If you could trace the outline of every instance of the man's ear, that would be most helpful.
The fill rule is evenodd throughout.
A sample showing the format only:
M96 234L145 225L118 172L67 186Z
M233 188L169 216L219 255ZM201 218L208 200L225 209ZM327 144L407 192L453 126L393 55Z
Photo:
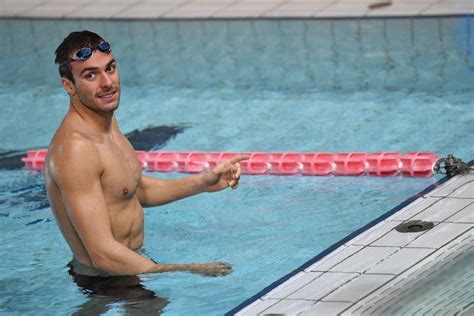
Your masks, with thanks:
M76 90L73 82L69 79L65 77L61 77L61 83L66 92L71 96L73 96L76 92Z

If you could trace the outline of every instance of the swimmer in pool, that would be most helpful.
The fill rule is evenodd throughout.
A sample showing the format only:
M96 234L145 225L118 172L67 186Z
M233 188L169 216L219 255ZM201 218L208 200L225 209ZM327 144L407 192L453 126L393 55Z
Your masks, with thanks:
M84 31L70 33L57 48L55 63L59 64L59 70L62 86L70 97L69 110L51 141L46 162L45 177L49 202L59 227L74 255L70 265L75 274L90 276L131 276L144 273L183 271L213 276L225 275L231 272L231 265L224 262L192 263L157 263L143 256L138 250L142 247L144 236L144 208L162 205L203 192L215 192L228 188L237 189L241 172L238 163L248 157L238 156L219 164L209 172L184 178L163 180L142 175L140 164L131 145L119 129L114 112L118 108L121 91L119 73L110 44L93 32Z

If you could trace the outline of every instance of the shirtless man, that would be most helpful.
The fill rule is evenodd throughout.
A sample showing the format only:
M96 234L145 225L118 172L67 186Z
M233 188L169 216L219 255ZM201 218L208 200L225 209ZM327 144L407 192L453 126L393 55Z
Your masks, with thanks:
M164 180L142 176L139 162L131 145L119 129L114 113L119 104L120 92L119 72L109 44L98 35L88 31L72 32L57 48L55 61L59 66L62 85L70 97L70 108L50 144L46 163L45 176L49 202L61 231L73 253L72 267L77 274L106 276L115 275L135 275L143 273L181 271L186 271L208 275L224 275L230 273L231 265L221 262L180 264L156 263L137 252L144 242L144 215L143 208L161 205L203 192L215 192L230 187L234 189L239 185L240 169L237 163L249 157L239 156L219 164L210 172L185 178Z

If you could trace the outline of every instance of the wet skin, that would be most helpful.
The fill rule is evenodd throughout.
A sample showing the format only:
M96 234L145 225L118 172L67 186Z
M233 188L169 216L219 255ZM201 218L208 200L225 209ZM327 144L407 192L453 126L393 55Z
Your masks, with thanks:
M239 156L218 165L209 173L178 179L160 179L142 176L139 162L131 145L119 129L113 112L118 108L120 97L120 80L113 54L96 51L87 61L76 61L71 63L74 83L66 78L61 79L63 87L70 96L71 101L69 110L52 139L46 161L45 178L49 202L61 231L78 262L85 267L84 274L95 275L133 275L150 272L186 271L214 276L229 274L232 266L223 262L179 264L157 264L136 252L142 245L144 237L144 216L143 207L159 206L183 198L204 192L215 192L230 187L234 189L239 185L240 171L237 163L249 157Z

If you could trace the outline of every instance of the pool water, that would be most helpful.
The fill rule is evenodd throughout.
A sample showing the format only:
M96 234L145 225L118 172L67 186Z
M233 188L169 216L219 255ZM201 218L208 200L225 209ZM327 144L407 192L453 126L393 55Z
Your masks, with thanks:
M438 180L439 176L426 179L401 178L274 176L243 176L238 190L197 196L158 208L146 209L145 253L158 261L179 263L210 261L228 261L235 270L226 277L213 278L185 273L147 275L142 277L142 284L163 300L147 301L112 301L105 297L87 297L72 281L65 266L71 254L55 223L47 202L41 173L24 170L1 170L0 175L0 273L0 312L11 314L67 314L97 311L108 314L131 312L156 314L156 306L165 300L164 315L222 315L284 275L292 271L325 249ZM207 80L205 86L200 84L186 63L167 65L154 59L140 59L122 47L117 50L119 67L123 67L123 97L117 115L123 133L149 126L167 125L188 127L165 145L164 150L241 151L363 151L433 151L442 156L452 153L469 161L474 155L468 140L474 137L473 92L465 87L472 81L472 70L464 64L466 53L465 36L456 32L467 20L437 19L415 22L402 20L374 21L366 23L404 25L420 24L414 32L430 35L428 26L441 26L442 40L434 43L448 53L429 55L429 41L413 42L405 55L393 48L392 69L384 67L388 55L382 50L383 63L378 63L376 44L368 57L358 60L345 55L344 45L332 48L340 55L323 69L326 77L313 77L312 85L301 87L297 81L282 80L280 71L271 74L264 59L247 64L253 67L261 63L257 78L253 81L245 65L255 51L231 52L228 72L221 72L222 61L202 74ZM41 65L38 72L51 75L41 83L36 73L29 81L20 80L35 66L20 55L17 61L9 55L0 64L3 73L0 84L1 133L0 150L45 147L67 110L68 99L58 84L49 82L54 73L44 67L53 57L40 51ZM127 22L47 21L4 21L2 32L8 33L12 48L3 48L5 53L24 43L29 24L36 25L35 31L60 24L67 30L89 27L103 30L118 42L119 32L128 26ZM362 22L344 21L340 24L323 21L320 28L327 27L333 37L323 37L330 47L339 31ZM391 77L405 69L418 69L420 85ZM185 45L170 42L170 50L160 49L159 55L169 62L179 46L182 56L190 53ZM241 37L237 36L228 44L220 38L204 47L211 51L219 44L224 44L222 50L230 52ZM285 64L289 77L301 78L301 63L295 59ZM258 25L259 30L287 30L281 22L270 21ZM245 30L252 30L252 22L239 21L226 24L230 35L240 25ZM189 37L193 24L179 23L179 42ZM142 71L156 66L166 82L152 80L156 74ZM284 53L266 57L271 65L287 59ZM372 72L388 74L380 87ZM359 34L363 38L370 35L370 28L362 23ZM153 30L170 29L170 24L155 22ZM393 47L397 33L381 47ZM309 30L319 29L306 20L306 39ZM179 177L184 175L153 173L159 177ZM52 33L56 44L65 34ZM428 57L429 67L424 68L421 57ZM366 74L365 85L355 85ZM188 46L195 49L202 47L191 41ZM299 28L287 21L297 35ZM137 60L142 61L137 68L130 67ZM313 58L325 60L323 52ZM137 44L132 35L127 43ZM172 80L169 74L174 71L177 77ZM213 62L203 57L202 64ZM369 41L361 46L366 51ZM308 69L317 70L312 63ZM274 46L277 51L288 51Z
M283 177L249 176L243 178L239 190L198 196L161 207L146 210L146 229L145 250L153 259L165 262L193 262L223 260L232 264L235 271L227 277L212 278L183 273L144 276L142 284L170 302L163 311L172 315L196 314L203 315L219 315L234 307L283 275L291 271L331 245L434 181L434 179L319 177ZM80 292L67 273L66 264L70 257L70 253L57 228L49 208L44 206L43 176L39 173L22 170L0 172L1 202L0 206L2 254L1 270L2 274L1 305L2 311L36 315L39 305L44 314L68 314L90 305L89 299ZM122 303L109 307L113 313L125 309ZM149 310L150 305L130 304L131 308ZM111 303L104 298L102 304Z
M148 126L179 125L190 127L167 144L166 150L187 151L258 151L331 152L354 151L368 152L387 151L407 152L412 151L432 151L443 157L450 153L468 160L474 156L472 148L468 145L474 131L471 125L473 118L471 107L474 92L468 91L410 92L404 91L396 92L382 91L346 92L342 91L326 92L304 92L225 89L185 89L147 85L138 86L123 86L120 110L116 113L123 133ZM10 85L0 86L0 102L4 119L0 121L2 132L2 149L21 149L47 146L55 129L67 111L68 98L59 87L15 85L15 89Z

